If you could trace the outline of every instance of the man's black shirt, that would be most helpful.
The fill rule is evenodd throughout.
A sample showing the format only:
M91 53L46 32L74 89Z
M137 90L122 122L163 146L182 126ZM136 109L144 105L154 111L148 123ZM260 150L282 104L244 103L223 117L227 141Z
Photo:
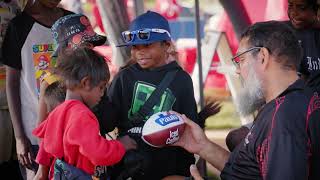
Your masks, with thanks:
M229 160L226 164L221 174L221 179L264 179L281 180L288 179L293 180L308 179L308 177L312 177L312 173L317 167L316 163L311 164L310 158L316 156L310 153L315 146L320 143L310 139L310 126L308 122L310 118L319 120L319 116L308 111L309 106L314 106L310 98L315 97L314 92L305 89L303 80L298 80L275 99L264 105L258 114L251 129L245 139L236 148L231 154ZM319 134L318 128L311 130L315 136ZM314 146L310 146L310 141L313 141ZM312 113L314 117L310 116Z

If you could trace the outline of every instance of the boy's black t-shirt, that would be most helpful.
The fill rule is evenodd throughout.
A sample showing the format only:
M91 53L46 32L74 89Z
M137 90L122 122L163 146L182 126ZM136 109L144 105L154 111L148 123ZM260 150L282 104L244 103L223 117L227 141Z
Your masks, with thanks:
M152 70L146 70L141 68L138 64L134 64L120 71L115 77L108 91L108 96L112 104L119 114L117 126L118 126L120 135L127 134L134 136L140 133L141 127L133 127L129 117L139 110L140 106L143 105L155 88L161 81L167 72L171 71L178 70L174 79L164 93L161 98L163 101L155 106L154 113L164 111L173 110L185 115L192 120L197 121L197 112L196 103L194 97L193 86L191 77L175 62L172 62L168 64ZM139 147L146 147L145 150L151 153L151 164L144 176L136 179L161 179L166 176L171 175L178 175L189 176L189 167L194 161L194 156L183 149L178 147L152 148L148 146L139 137L135 139L138 143Z
M293 84L278 97L265 105L260 111L255 120L253 125L245 139L240 143L232 153L221 174L221 179L244 179L248 180L267 179L306 179L315 177L319 170L318 164L319 158L318 151L314 155L309 152L314 152L319 145L318 139L312 138L311 134L314 136L319 134L319 128L310 128L309 122L319 122L319 115L310 111L310 106L316 109L320 108L317 104L310 101L315 96L311 90L305 90L304 84L302 80L298 80Z
M308 29L306 30L297 30L296 33L298 38L301 42L301 43L303 50L303 59L301 63L300 70L301 73L306 74L311 76L316 73L320 73L320 30L316 29Z
M96 106L92 109L97 118L99 122L100 130L100 134L104 135L103 136L109 132L113 131L117 126L117 122L119 114L117 111L117 110L112 104L109 99L107 95L107 90L106 90L98 105Z
M290 21L285 22L292 28L296 35L302 47L303 51L303 58L300 65L299 70L300 73L305 75L308 76L313 76L316 74L320 73L320 29L311 28L305 29L295 29L290 22Z

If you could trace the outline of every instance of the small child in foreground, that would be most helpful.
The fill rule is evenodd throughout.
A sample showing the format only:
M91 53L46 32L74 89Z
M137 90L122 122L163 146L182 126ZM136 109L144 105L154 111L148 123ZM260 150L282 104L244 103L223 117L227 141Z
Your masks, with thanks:
M67 51L58 58L57 73L62 79L66 88L66 98L64 102L56 107L48 116L48 118L37 127L32 133L41 139L40 151L44 151L48 155L54 158L54 160L59 159L91 175L95 174L95 167L100 166L110 166L120 161L126 150L134 149L136 145L134 141L127 136L117 140L105 140L99 133L99 124L95 116L90 109L97 104L100 100L110 76L107 65L103 57L99 55L91 49L87 48L80 48L73 51ZM41 154L38 154L37 159L41 159Z
M66 91L65 87L61 84L60 80L57 75L49 73L47 73L46 78L45 76L43 81L42 84L41 82L40 93L43 93L43 98L46 105L47 113L49 113L64 101L66 96ZM34 180L47 180L49 176L50 166L51 166L53 162L53 158L48 155L43 154L43 153L47 153L42 149L37 153L42 155L40 155L36 156L42 159L36 159L36 161L39 165L39 167L36 174L34 178ZM51 174L53 174L53 169L51 169Z

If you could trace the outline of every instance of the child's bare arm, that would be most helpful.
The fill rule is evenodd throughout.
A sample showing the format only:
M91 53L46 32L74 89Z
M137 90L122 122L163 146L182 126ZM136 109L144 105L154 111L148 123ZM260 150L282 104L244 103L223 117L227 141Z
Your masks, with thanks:
M44 121L47 115L47 106L44 99L44 95L45 91L49 84L45 81L43 81L45 80L41 81L40 90L39 99L38 116L38 121L37 121L39 125L42 121Z
M33 180L48 180L49 176L48 178L49 174L49 169L51 169L47 166L46 166L39 164L39 167L37 172Z

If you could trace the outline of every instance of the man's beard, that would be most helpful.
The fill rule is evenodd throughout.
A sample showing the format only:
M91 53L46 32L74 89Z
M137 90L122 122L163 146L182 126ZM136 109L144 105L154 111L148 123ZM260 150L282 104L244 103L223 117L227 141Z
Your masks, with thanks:
M243 80L243 87L240 91L237 98L235 103L238 111L240 115L245 117L253 113L257 110L258 110L265 104L265 100L264 95L262 89L261 81L259 80L255 71L253 67L248 67L250 68L248 73L247 80Z

